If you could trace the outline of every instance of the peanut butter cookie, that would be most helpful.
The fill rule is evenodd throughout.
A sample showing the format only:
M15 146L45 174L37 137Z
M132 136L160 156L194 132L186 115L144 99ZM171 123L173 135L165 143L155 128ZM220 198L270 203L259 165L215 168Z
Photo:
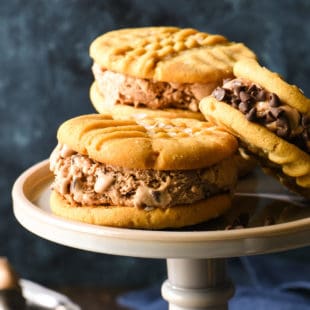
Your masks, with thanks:
M230 42L224 37L220 35L214 35L198 31L194 29L182 29L174 27L146 27L144 28L123 29L109 32L95 39L90 46L90 55L94 62L93 71L98 91L101 95L103 100L97 100L93 95L91 98L95 107L98 111L111 112L116 105L120 106L119 110L125 106L155 110L174 109L176 113L185 110L193 112L187 116L199 114L198 104L203 97L210 95L214 88L219 85L222 79L233 75L232 68L236 61L243 58L255 58L255 54L241 43ZM178 117L183 117L181 113Z
M212 95L202 100L199 107L208 120L221 126L239 138L243 147L259 158L266 172L275 176L290 189L310 199L310 100L306 98L299 88L286 82L277 74L261 66L255 60L241 60L235 64L234 69L235 79L224 81L222 86L215 89Z
M123 227L148 228L154 229L192 225L220 215L230 207L231 194L237 179L237 166L234 157L238 147L236 139L232 135L209 123L191 119L174 119L160 118L135 120L114 120L110 115L92 114L77 117L67 121L59 127L57 136L58 144L50 157L50 168L55 175L51 204L53 212L63 217L95 224Z

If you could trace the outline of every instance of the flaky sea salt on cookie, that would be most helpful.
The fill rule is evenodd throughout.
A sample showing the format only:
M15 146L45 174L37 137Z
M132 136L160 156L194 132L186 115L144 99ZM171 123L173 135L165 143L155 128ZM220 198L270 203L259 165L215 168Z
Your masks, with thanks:
M237 170L234 158L238 145L236 139L231 135L211 124L192 119L169 119L165 118L143 119L138 121L124 120L115 120L107 115L84 115L67 121L59 127L57 136L59 144L50 156L50 168L55 176L51 198L51 208L56 214L72 219L100 225L156 229L170 227L181 227L198 223L220 215L230 207L231 193L237 179Z
M299 88L286 82L277 74L259 65L255 60L242 60L234 66L235 79L224 81L222 86L214 90L213 95L202 100L199 107L207 119L227 129L241 140L244 147L257 156L267 172L275 176L285 185L292 190L310 199L310 100L306 98Z
M95 39L90 46L90 55L94 61L93 70L97 89L101 94L104 100L93 102L95 107L99 112L104 109L106 111L112 110L115 105L129 105L138 108L142 107L153 110L164 109L188 110L199 114L198 104L201 99L210 94L223 78L231 77L233 64L241 58L255 58L255 54L241 43L230 42L224 37L220 35L213 35L192 29L182 29L174 27L145 27L143 28L123 29L109 32Z

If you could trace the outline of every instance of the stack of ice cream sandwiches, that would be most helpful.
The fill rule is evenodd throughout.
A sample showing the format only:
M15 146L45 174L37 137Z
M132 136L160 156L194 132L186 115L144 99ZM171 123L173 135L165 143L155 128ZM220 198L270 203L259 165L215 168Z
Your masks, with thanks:
M50 168L55 177L52 187L51 208L55 214L70 219L94 224L119 227L153 229L174 228L197 224L219 216L230 208L235 186L243 170L253 166L252 158L257 159L286 185L306 197L310 197L310 163L308 138L310 133L310 104L297 87L289 85L278 76L259 65L253 52L242 43L230 42L224 36L210 34L191 29L182 29L174 27L146 27L112 31L100 36L93 41L90 47L90 55L93 61L94 82L90 89L91 102L98 113L79 116L67 121L60 126L57 135L58 143L50 157ZM240 149L251 155L243 160L239 153Z

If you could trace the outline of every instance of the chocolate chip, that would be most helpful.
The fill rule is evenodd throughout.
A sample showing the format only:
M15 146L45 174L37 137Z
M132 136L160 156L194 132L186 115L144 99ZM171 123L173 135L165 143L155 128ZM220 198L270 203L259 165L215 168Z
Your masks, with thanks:
M277 107L281 105L279 104L281 104L279 99L277 95L273 93L271 93L269 99L269 103L271 107Z
M288 127L280 127L278 128L277 128L276 132L277 136L284 138L288 136Z
M246 102L241 102L239 105L239 110L244 114L248 113L251 109L252 108L252 104L248 101L244 101Z
M224 99L226 94L226 90L220 87L218 87L213 91L212 95L219 101L225 100Z
M155 201L159 203L160 201L161 194L160 191L154 190L152 192L152 197L153 197Z
M239 105L241 101L239 101L241 100L235 97L233 97L231 101L232 108L233 107L237 109L239 108Z
M248 91L251 95L252 91L253 93L257 91L257 86L254 84L253 84L249 87Z
M279 137L284 137L282 138L288 137L289 133L289 124L287 118L283 115L276 120L276 124L277 128L276 133Z
M276 119L269 110L268 113L266 115L265 119L266 123L270 123L275 121Z
M288 121L286 117L284 116L286 115L282 115L278 117L276 121L276 125L280 127L284 127L288 126Z
M243 102L247 102L251 101L251 97L248 93L244 91L240 91L239 96L241 101Z
M310 116L308 115L303 115L302 118L301 122L303 127L305 128L309 128L310 126Z
M240 85L236 85L233 89L233 93L234 95L239 97L240 93L240 92L245 90L245 87Z
M270 110L271 115L275 118L279 118L280 115L284 113L284 111L280 108L272 107Z
M252 122L256 120L257 119L256 114L257 110L255 107L251 109L245 116L248 121Z
M256 119L256 114L257 110L254 106L246 115L247 120L250 121L255 121Z
M266 92L264 90L260 89L256 92L254 99L257 101L265 101L266 99Z

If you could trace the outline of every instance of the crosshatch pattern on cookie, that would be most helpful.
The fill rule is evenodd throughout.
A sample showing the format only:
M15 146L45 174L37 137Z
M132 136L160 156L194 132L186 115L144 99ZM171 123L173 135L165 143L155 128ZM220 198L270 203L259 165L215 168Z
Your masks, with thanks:
M232 66L236 60L245 57L255 58L255 54L242 44L230 42L223 36L210 34L198 31L194 29L181 29L173 27L147 27L145 28L124 29L109 32L97 38L91 45L90 50L90 54L94 61L104 68L114 71L130 75L141 78L147 78L162 81L178 82L182 83L184 78L185 73L187 82L191 83L198 82L210 82L232 74ZM181 72L174 70L170 71L173 67Z
M146 54L152 58L156 57L160 59L181 51L198 47L204 47L223 43L227 43L227 39L220 35L211 35L206 33L198 32L193 29L164 28L154 28L133 29L127 29L112 31L102 36L102 40L99 40L97 44L110 48L111 52L117 57L126 57L129 59L132 57L140 57ZM119 46L121 41L124 46Z
M128 168L143 169L171 170L178 169L195 169L209 166L233 155L237 150L237 140L232 136L214 125L196 120L182 119L174 119L142 120L138 123L131 120L114 120L106 115L91 114L77 117L67 121L60 126L57 136L59 143L64 144L78 153L89 156L95 160L116 166L120 166Z

